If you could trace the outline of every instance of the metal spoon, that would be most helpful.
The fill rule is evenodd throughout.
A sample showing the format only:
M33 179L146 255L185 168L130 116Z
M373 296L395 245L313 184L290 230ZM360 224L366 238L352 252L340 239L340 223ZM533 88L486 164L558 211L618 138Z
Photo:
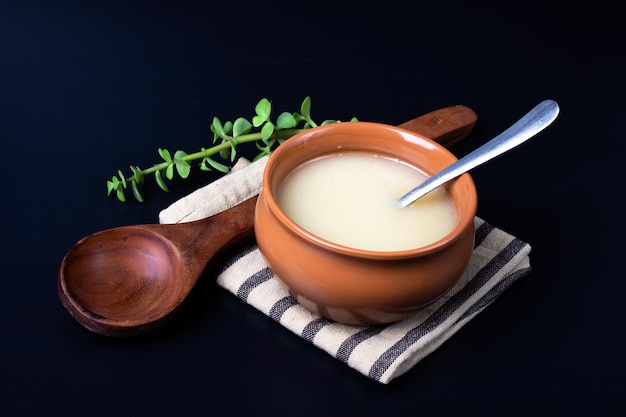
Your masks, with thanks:
M499 135L451 165L434 175L401 197L398 201L399 207L405 207L411 204L421 197L447 182L463 174L477 166L492 159L521 144L543 130L555 120L559 112L559 105L554 100L546 100L540 103L514 124Z

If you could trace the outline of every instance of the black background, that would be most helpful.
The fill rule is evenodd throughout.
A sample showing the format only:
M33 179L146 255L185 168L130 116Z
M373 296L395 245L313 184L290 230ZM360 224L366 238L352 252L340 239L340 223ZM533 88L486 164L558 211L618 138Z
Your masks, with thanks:
M623 142L625 25L623 15L600 2L558 5L549 1L475 2L381 2L377 4L192 2L0 1L0 92L2 284L0 304L1 415L115 415L119 416L266 415L331 416L410 415L623 415L624 367L624 199ZM63 308L56 294L57 273L63 255L77 239L100 229L135 223L155 223L160 209L216 177L195 169L188 180L174 182L166 195L150 181L143 190L148 202L122 204L106 196L105 180L132 164L146 167L158 161L157 147L194 151L211 144L210 124L214 115L226 120L252 115L257 100L267 96L277 112L298 110L303 97L311 95L314 118L350 118L396 124L440 107L461 104L472 107L480 119L471 136L451 150L459 157L499 133L541 100L551 97L561 105L561 115L551 127L524 146L472 171L479 193L479 216L532 245L532 271L440 348L388 386L373 382L273 322L213 283L207 275L175 321L159 332L130 340L109 339L90 333L76 323Z

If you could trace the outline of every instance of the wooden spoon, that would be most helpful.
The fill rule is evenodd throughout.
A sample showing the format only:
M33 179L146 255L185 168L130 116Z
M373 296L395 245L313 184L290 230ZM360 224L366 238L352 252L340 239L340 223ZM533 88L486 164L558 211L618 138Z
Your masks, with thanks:
M120 227L98 232L79 240L67 253L62 261L58 277L58 294L63 305L78 322L93 332L111 337L134 336L157 329L169 321L190 292L208 264L217 254L252 236L256 196L238 205L205 219L179 224L152 224ZM449 146L466 137L476 123L476 114L466 106L453 106L434 111L404 123L398 126L423 135Z

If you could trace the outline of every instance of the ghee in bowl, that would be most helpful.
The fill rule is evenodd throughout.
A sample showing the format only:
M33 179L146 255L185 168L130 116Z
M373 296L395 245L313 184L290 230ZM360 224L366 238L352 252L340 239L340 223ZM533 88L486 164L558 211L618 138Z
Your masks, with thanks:
M308 161L287 175L277 192L277 202L286 215L303 228L324 239L343 245L358 249L377 251L398 251L419 248L441 239L453 230L457 221L454 204L443 188L437 189L406 207L399 207L396 203L401 196L427 178L424 173L409 165L387 157L357 153L336 153Z

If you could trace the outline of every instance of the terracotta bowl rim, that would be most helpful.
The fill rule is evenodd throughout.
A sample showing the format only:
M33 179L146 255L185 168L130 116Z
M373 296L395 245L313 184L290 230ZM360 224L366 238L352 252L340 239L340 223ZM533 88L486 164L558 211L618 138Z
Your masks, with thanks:
M270 155L264 170L262 185L265 190L270 192L264 192L266 203L273 214L294 233L298 235L306 241L320 248L341 254L364 259L393 260L414 258L427 256L451 245L462 236L468 225L472 225L477 209L477 192L472 178L469 173L463 174L453 181L465 181L471 192L465 216L459 219L454 229L442 238L430 244L415 248L397 251L379 251L360 249L339 244L322 238L310 232L296 223L284 213L276 201L274 193L270 186L272 169L283 155L293 143L304 140L313 135L317 135L328 130L346 130L354 129L356 125L367 125L378 130L398 133L405 137L409 135L437 149L451 159L451 163L457 160L456 156L443 146L427 137L399 127L377 122L357 121L359 122L344 122L318 126L296 134L285 141ZM416 166L398 156L397 159L412 166ZM298 164L308 161L314 158L308 158ZM341 152L340 148L337 153Z

